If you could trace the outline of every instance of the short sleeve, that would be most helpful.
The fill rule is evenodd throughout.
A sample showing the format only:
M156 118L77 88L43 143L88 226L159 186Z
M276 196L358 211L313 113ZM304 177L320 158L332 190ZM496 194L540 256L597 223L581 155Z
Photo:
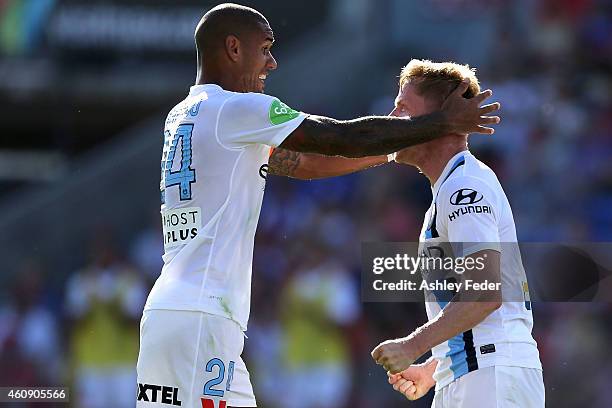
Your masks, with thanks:
M220 144L229 148L242 148L252 144L261 144L276 147L282 143L288 135L300 125L306 116L306 114L292 109L278 99L265 94L251 93L235 94L223 103L220 109L216 130L216 137Z
M453 245L458 256L465 256L486 249L500 250L500 239L498 226L499 212L498 198L494 189L481 179L467 176L460 176L447 181L441 188L436 201L439 215L439 220L447 233L448 239Z

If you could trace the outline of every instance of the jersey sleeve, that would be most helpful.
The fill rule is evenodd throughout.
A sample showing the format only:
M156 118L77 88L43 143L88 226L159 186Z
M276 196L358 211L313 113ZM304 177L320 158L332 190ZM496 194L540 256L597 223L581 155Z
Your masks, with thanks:
M288 135L300 125L307 115L301 112L292 109L278 99L265 94L251 93L235 94L229 98L220 109L216 132L217 139L220 144L229 148L242 148L252 144L261 144L276 147L282 143Z
M461 176L449 180L441 188L437 200L439 216L439 220L455 250L457 256L466 256L482 250L489 249L500 251L500 238L498 224L500 210L498 197L494 189L481 179L467 176Z

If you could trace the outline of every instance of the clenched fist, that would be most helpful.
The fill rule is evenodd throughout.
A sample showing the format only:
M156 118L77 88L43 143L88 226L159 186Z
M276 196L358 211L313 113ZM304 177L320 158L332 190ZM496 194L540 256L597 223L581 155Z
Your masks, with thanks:
M437 364L434 359L430 362L411 366L398 374L394 374L388 373L389 377L389 382L395 390L403 394L408 400L415 400L420 398L426 394L436 384L432 377Z
M415 351L411 346L409 338L400 338L402 339L388 340L380 344L373 350L371 354L376 363L383 366L385 370L393 374L399 373L409 367L420 355L416 355Z

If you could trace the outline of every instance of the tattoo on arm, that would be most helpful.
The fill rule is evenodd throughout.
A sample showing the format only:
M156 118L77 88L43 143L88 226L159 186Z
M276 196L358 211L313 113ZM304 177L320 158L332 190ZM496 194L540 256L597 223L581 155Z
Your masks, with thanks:
M316 153L328 155L335 155L332 145L334 141L342 136L342 127L338 125L342 122L327 117L309 116L303 121L301 125L284 140L280 147L284 149L308 153Z
M270 157L268 162L269 168L269 173L274 175L291 177L294 176L296 170L299 166L301 158L301 153L279 148L275 148Z
M330 118L318 116L309 116L302 123L280 146L284 149L301 152L329 155L339 155L347 157L359 157L388 154L409 146L427 142L445 134L449 129L443 117L439 112L413 118L381 117L367 117L346 121L340 121Z

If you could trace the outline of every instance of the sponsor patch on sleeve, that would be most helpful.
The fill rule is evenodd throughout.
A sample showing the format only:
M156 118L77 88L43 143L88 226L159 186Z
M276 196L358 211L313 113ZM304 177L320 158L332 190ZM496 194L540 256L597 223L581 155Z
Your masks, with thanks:
M164 241L164 246L166 249L184 244L196 237L202 226L202 213L200 207L188 207L165 211L162 212L162 218Z
M299 116L299 112L291 108L276 98L271 105L269 112L269 116L270 122L274 125L278 125L286 122L296 118Z

